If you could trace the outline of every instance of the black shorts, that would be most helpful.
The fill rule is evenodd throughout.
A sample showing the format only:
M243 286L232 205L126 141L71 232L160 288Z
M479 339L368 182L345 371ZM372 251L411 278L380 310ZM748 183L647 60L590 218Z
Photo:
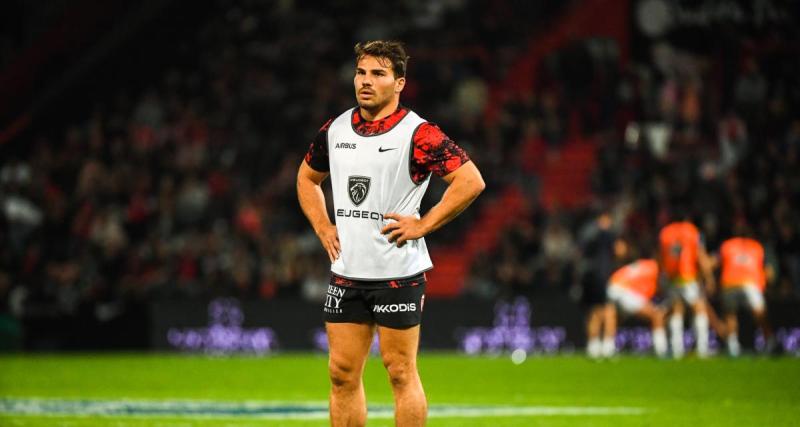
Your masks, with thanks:
M415 285L395 288L373 289L366 289L329 285L323 308L325 322L334 323L375 323L379 325L392 328L401 329L415 326L421 323L424 300L425 281L419 281Z
M583 277L582 284L582 289L581 302L585 309L592 308L607 303L606 290L606 280L593 274L587 274Z

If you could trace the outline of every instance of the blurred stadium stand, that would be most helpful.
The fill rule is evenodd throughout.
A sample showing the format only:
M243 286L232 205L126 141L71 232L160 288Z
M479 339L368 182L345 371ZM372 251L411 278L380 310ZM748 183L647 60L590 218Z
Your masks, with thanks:
M484 301L481 306L522 296L538 301L578 301L580 274L590 267L580 253L580 235L600 209L611 209L617 229L643 251L653 247L657 232L679 205L688 207L713 252L739 222L755 229L778 273L766 296L777 305L796 304L800 296L800 54L798 7L786 2L609 0L555 2L501 1L404 1L388 15L384 6L333 2L308 9L293 1L209 0L188 4L164 1L6 2L0 9L0 314L9 324L6 341L28 348L146 347L152 342L147 325L154 303L196 301L202 308L212 298L233 297L243 301L319 301L326 292L327 259L297 206L294 188L295 171L316 130L330 117L352 106L352 46L358 40L384 38L405 40L412 56L403 102L443 128L480 166L488 185L486 193L458 219L429 238L436 267L429 276L431 297ZM424 203L430 207L445 188L434 182ZM54 324L73 332L58 336ZM122 340L118 330L136 331Z

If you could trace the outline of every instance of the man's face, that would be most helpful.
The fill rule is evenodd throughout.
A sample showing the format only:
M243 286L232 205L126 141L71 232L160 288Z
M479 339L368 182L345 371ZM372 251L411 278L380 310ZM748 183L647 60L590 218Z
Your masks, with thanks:
M354 83L357 101L359 106L369 111L379 111L397 97L404 87L405 82L405 78L396 78L391 67L391 62L386 58L377 58L373 56L365 55L357 63Z

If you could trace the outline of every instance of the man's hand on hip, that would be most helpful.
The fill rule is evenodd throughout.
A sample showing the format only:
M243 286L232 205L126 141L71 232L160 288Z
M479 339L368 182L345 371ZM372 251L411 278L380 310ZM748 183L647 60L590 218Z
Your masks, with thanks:
M331 224L321 227L317 233L318 237L327 253L332 264L339 257L341 250L336 226Z
M406 241L419 239L425 236L426 231L422 221L415 216L404 216L394 213L388 213L384 215L384 219L392 219L396 221L385 226L380 232L387 236L389 242L396 242L398 247L402 247Z

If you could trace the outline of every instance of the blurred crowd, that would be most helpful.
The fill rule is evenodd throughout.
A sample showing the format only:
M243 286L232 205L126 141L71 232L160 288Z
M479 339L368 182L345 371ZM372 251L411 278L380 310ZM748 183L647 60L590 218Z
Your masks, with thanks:
M524 217L505 230L498 250L474 266L470 289L481 295L536 294L565 291L579 300L585 276L599 269L609 274L616 266L611 255L596 254L599 215L608 211L613 219L609 232L632 243L639 257L654 257L660 228L686 213L701 231L706 248L713 254L738 229L750 229L767 250L767 262L778 274L766 290L769 298L786 300L800 298L800 115L800 67L797 32L781 33L775 32L756 39L724 33L709 52L692 52L664 43L652 46L649 61L633 61L625 67L608 66L606 50L597 49L593 41L579 42L549 59L551 66L534 94L519 103L529 107L517 121L533 120L534 138L547 142L542 158L557 154L557 141L564 141L563 131L555 138L546 130L564 128L547 124L550 119L543 106L555 103L564 123L571 112L582 117L583 133L594 139L597 163L592 179L594 202L574 209L544 209L535 199ZM574 68L576 63L591 74L582 84L570 78L582 73ZM575 53L584 60L574 62Z
M196 28L192 39L168 41L174 64L145 85L118 86L112 94L99 97L83 119L54 134L39 132L22 155L2 159L0 170L0 198L2 202L0 293L15 313L72 313L99 305L112 315L121 302L230 295L246 298L313 297L323 291L329 268L317 240L298 209L294 187L297 167L319 127L329 118L354 105L352 87L354 40L394 37L410 44L412 75L403 100L441 124L480 161L481 157L477 124L489 82L502 76L497 54L511 59L528 37L530 19L515 18L512 7L489 7L488 2L407 2L388 18L377 4L368 8L339 3L308 10L292 3L220 0L204 6L214 8L206 22L185 22ZM544 19L557 8L519 4L529 16ZM140 70L130 64L131 83Z
M753 226L778 270L778 282L767 291L775 298L800 296L800 236L798 210L800 195L800 94L798 60L779 44L765 47L730 42L729 51L698 55L661 45L649 60L620 66L619 50L610 41L577 41L546 58L534 90L505 99L495 119L484 117L493 85L505 78L534 33L566 6L519 2L407 1L387 15L382 6L332 3L314 10L288 2L219 0L207 22L198 23L192 40L175 41L175 64L143 87L121 87L56 136L35 136L25 155L0 160L0 293L14 311L53 310L69 315L88 305L108 307L109 314L119 302L232 295L247 298L320 297L328 278L326 256L297 206L294 187L297 167L318 128L329 118L352 106L353 41L395 37L407 42L412 59L403 102L443 128L480 165L488 190L469 215L475 215L507 186L520 186L529 197L526 215L504 231L497 250L475 262L465 291L487 298L546 292L573 292L594 258L585 256L599 210L612 211L615 230L648 249L675 205L689 206L712 252L739 221ZM597 166L591 183L595 200L589 206L547 209L537 199L539 182L519 153L553 159L576 131L596 145ZM433 244L453 242L474 217L468 216L431 239ZM427 203L437 200L443 187L432 186ZM536 150L524 149L532 141L541 141Z
M3 3L3 12L0 16L0 28L4 29L0 33L0 70L12 64L17 56L28 46L49 29L64 12L70 2L63 0L49 0L45 2L30 3L23 0L10 0Z

